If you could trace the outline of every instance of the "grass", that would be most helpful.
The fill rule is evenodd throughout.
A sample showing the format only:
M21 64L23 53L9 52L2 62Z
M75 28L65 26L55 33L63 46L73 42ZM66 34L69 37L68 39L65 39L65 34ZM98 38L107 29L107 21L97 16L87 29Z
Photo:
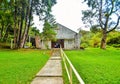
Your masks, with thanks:
M49 51L39 50L0 50L0 84L29 84L33 78L34 78L36 73L42 68L48 59L49 57Z
M80 74L82 78L85 82L85 84L120 84L120 49L114 49L110 48L106 50L96 49L98 48L93 49L91 48L89 49L83 50L79 50L65 51L65 52L77 70L79 74ZM78 84L78 83L75 78L73 84ZM69 81L65 80L66 83L64 84L68 84L68 82ZM66 74L64 74L64 78L66 78ZM64 70L63 73L65 73Z

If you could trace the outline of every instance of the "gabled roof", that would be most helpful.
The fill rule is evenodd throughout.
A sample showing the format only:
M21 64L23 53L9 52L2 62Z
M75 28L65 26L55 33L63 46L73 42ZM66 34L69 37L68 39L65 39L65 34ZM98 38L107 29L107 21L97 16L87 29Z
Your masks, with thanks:
M57 25L62 26L65 28L66 28L71 31L75 33L78 33L65 26L59 23L57 23Z
M59 27L55 30L57 34L56 37L58 39L74 39L76 34L78 34L76 32L58 23L57 26Z

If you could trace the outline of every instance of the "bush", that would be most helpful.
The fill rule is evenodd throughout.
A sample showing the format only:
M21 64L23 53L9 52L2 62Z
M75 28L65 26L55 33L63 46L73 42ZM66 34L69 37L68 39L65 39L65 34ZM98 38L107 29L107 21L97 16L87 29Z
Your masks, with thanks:
M82 43L80 46L84 48L87 48L89 45L86 43Z
M111 38L110 38L107 43L108 44L120 44L120 36L115 37Z
M120 44L113 44L112 46L116 48L120 48Z
M93 35L90 41L91 46L96 48L97 47L101 46L100 45L101 37L101 33L97 33Z
M117 36L109 38L109 41L108 39L107 44L116 48L120 48L120 35L117 35Z
M93 37L90 42L91 46L94 47L99 47L100 45L100 38L95 37L97 38Z
M3 48L10 49L10 44L6 43L0 43L0 48Z
M46 49L50 49L49 48L48 44L45 44Z
M32 47L32 43L28 42L26 42L24 47L27 48Z

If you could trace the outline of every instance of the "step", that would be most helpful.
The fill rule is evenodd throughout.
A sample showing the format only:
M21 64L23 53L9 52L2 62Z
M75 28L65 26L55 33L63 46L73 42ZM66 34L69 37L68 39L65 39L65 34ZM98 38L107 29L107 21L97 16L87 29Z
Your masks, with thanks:
M57 57L53 56L49 59L52 60L61 60L61 57Z
M31 84L63 84L63 80L62 77L36 77L32 82Z

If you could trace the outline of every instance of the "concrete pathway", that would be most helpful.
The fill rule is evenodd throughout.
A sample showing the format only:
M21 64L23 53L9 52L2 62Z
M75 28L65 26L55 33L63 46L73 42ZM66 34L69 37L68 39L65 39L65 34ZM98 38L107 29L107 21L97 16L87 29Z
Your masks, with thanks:
M63 84L62 71L61 59L59 50L58 49L54 49L53 52L52 56L50 58L46 64L36 75L36 76L31 83L32 84Z

